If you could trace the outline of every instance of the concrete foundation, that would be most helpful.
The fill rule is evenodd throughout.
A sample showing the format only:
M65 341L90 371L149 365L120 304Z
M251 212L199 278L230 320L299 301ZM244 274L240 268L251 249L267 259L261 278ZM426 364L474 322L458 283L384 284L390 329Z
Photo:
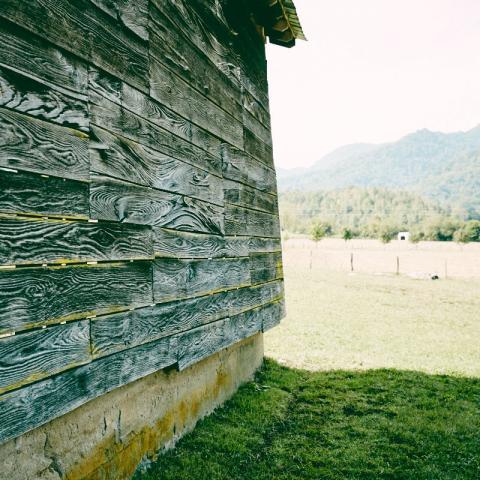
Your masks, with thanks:
M253 377L254 372L261 364L263 357L263 334L257 334L204 360L181 372L174 370L158 372L111 392L88 403L70 413L5 444L0 445L0 479L17 480L81 480L121 480L130 478L140 464L144 464L155 458L162 449L172 447L181 436L193 429L197 421L210 413L235 393L239 386Z

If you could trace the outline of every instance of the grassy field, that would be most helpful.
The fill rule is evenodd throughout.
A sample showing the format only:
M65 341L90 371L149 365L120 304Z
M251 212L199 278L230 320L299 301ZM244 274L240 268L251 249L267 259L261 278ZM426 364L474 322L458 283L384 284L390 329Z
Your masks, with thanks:
M148 472L138 476L143 480L203 479L296 480L304 479L349 480L478 480L480 474L480 280L416 280L405 276L354 274L324 269L317 265L311 271L304 257L287 248L284 259L288 316L280 326L265 335L266 354L276 360L268 360L253 382L246 385L222 408L199 423L197 429L178 442L177 449L164 453Z

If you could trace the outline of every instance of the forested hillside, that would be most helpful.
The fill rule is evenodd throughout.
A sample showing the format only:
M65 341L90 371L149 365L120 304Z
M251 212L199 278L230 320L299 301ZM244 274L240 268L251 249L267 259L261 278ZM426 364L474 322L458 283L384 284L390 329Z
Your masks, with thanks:
M280 170L278 176L279 187L281 191L311 191L341 189L349 187L379 187L404 190L432 199L457 215L474 218L480 217L480 126L469 131L447 134L425 130L418 131L404 137L397 142L377 145L357 144L342 147L325 156L310 168L287 170ZM393 192L392 202L405 198L405 194Z

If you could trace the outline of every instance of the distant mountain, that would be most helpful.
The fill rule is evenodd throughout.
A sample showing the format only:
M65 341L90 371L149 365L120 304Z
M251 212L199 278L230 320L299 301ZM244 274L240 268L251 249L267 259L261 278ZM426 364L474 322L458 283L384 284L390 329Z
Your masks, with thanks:
M296 190L305 191L332 190L350 187L378 187L407 190L419 195L429 197L450 208L474 216L480 216L480 126L469 131L445 134L424 129L403 137L397 142L381 144L353 144L342 147L326 155L310 168L282 170L277 173L280 192Z

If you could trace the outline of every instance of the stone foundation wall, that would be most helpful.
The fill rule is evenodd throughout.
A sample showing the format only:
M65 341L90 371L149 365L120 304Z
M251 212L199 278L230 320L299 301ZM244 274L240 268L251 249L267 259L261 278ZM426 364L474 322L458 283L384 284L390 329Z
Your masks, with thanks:
M141 463L145 464L156 457L161 449L172 447L181 436L193 429L197 421L207 415L233 395L240 385L252 378L263 359L263 334L259 333L211 356L181 372L175 370L161 371L110 392L47 424L0 446L0 479L17 480L121 480L130 478Z

